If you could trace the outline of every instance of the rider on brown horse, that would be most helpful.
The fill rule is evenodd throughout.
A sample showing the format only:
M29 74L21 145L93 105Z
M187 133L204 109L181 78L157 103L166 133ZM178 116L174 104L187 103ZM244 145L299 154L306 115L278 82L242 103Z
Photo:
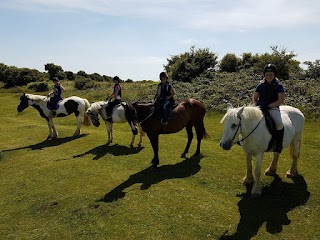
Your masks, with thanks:
M161 72L159 76L161 83L159 83L157 88L157 92L155 96L155 105L160 108L162 117L161 121L162 125L166 125L168 123L168 119L171 118L172 114L172 109L175 102L174 98L172 97L175 95L175 91L173 87L169 84L168 80L169 78L166 72Z

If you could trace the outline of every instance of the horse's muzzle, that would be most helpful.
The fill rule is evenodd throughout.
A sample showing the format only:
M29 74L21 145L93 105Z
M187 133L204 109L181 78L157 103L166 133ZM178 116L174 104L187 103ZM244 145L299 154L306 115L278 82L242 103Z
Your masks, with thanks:
M230 150L232 145L232 143L230 142L220 142L220 147L224 150Z

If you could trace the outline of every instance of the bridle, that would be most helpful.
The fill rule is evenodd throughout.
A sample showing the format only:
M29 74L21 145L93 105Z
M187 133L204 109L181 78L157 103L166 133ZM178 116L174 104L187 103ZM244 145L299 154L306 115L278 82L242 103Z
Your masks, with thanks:
M257 128L261 122L263 118L263 116L259 121L258 123L252 131L245 137L235 142L236 144L240 145L240 143L249 137ZM241 117L238 113L237 116L238 120L239 118L239 123L237 127L237 130L236 130L234 135L231 141L232 142L234 141L235 137L236 137L238 132L241 127Z

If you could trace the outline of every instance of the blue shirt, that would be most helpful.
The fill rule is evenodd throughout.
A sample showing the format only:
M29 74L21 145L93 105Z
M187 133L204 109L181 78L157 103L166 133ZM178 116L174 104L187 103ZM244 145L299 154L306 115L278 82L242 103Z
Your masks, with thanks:
M256 88L255 92L258 92L259 94L259 98L257 104L259 106L265 107L274 102L278 100L278 93L284 93L285 91L284 87L283 86L279 81L279 80L275 78L270 84L266 81L259 83Z

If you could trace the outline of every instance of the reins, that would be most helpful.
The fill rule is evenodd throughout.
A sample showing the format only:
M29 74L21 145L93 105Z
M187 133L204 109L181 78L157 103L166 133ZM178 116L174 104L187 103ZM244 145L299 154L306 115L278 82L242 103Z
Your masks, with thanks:
M263 116L259 121L258 123L252 131L245 137L241 139L236 142L235 143L239 145L240 145L240 143L249 137L257 128L261 122L263 118ZM232 140L232 142L235 138L239 129L241 126L241 118L238 114L237 117L238 117L240 121L237 129Z
M151 112L146 118L139 122L137 123L140 124L144 122L152 116L158 109L164 105L165 104L162 104L160 105Z

